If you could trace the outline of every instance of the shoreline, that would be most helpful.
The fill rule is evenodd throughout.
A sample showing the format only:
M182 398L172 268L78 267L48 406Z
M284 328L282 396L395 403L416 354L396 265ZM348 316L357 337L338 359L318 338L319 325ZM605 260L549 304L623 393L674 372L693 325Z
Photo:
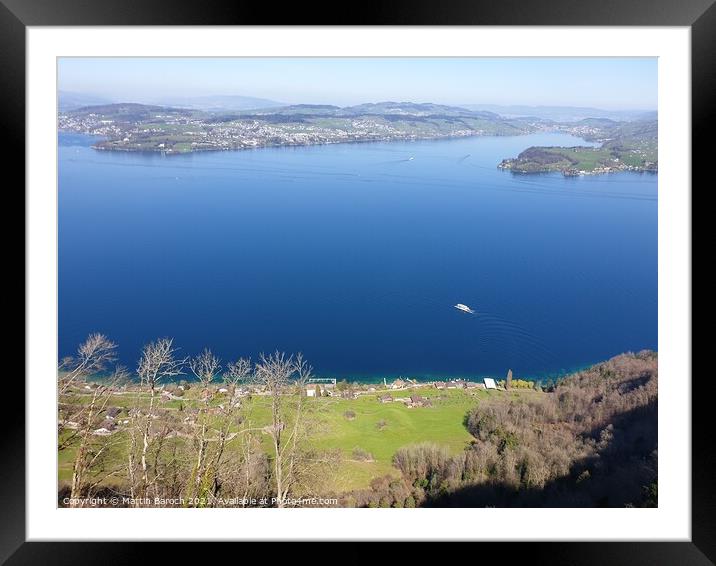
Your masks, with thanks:
M260 145L236 147L219 147L192 149L185 151L172 151L115 147L101 147L99 143L111 141L103 135L58 129L58 134L87 136L101 139L87 147L95 151L110 153L114 152L127 154L156 155L163 157L182 156L197 154L252 151L268 149L321 147L326 146L383 143L411 143L458 140L469 138L507 137L512 138L523 137L539 134L564 134L588 141L574 134L558 130L549 130L533 132L525 132L513 134L486 134L476 133L461 135L432 136L415 138L372 139L318 142L314 143L268 143ZM588 171L584 170L572 171L547 169L533 170L527 170L513 169L511 162L517 158L505 158L495 167L504 172L508 172L516 176L528 176L558 174L565 178L584 177L606 175L614 173L630 173L658 175L658 170L632 167Z
M322 380L335 380L336 385L345 381L349 386L368 387L387 387L387 390L391 390L391 384L400 380L406 383L406 389L412 387L434 386L435 383L473 382L480 383L487 377L499 382L506 379L507 369L503 374L492 373L454 374L432 374L416 375L411 373L374 376L340 375L325 373L313 375L311 379ZM531 381L540 384L563 378L588 369L603 362L603 360L573 366L573 368L539 374L521 374L513 371L513 380L519 380ZM184 375L172 380L164 381L164 385L176 385L182 382L192 384L199 381L190 375ZM212 384L220 387L223 383L222 378L217 378ZM107 376L99 375L94 378L97 383L102 382ZM130 383L134 385L140 383L133 377Z
M98 143L87 146L96 151L126 153L134 153L146 155L156 155L167 156L222 152L238 152L252 150L287 148L298 148L315 147L334 145L346 145L376 143L390 143L401 142L406 143L428 141L455 140L477 137L481 138L490 137L514 137L527 136L541 133L550 134L559 134L564 132L556 131L528 132L513 134L483 134L477 133L462 135L451 135L381 139L362 139L338 141L330 141L310 143L269 143L251 146L231 147L218 147L191 149L186 151L172 151L115 147L101 147L96 144L111 140L100 134L95 134L70 130L58 130L58 134L78 135L102 138Z

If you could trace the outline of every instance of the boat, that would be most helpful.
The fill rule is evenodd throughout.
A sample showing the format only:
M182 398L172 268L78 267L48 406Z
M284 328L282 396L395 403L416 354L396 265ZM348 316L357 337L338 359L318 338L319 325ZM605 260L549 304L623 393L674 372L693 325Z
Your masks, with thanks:
M464 304L459 303L453 306L455 307L455 308L464 312L466 312L470 314L475 314L475 311L466 305Z

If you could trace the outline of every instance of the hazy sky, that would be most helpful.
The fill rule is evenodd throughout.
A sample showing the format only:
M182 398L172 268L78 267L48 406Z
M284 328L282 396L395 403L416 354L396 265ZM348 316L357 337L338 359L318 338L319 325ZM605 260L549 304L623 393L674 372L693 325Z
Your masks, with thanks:
M117 101L157 102L166 97L216 95L239 95L266 98L287 103L311 103L345 105L389 100L451 104L511 104L588 106L606 109L657 109L657 58L60 58L59 63L59 89L98 95Z

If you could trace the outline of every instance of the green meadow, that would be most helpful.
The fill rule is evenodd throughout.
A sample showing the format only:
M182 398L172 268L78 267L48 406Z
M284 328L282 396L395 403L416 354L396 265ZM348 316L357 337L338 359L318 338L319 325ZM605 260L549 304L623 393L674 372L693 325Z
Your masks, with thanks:
M378 395L386 391L363 395L356 399L346 399L335 397L305 398L305 409L311 423L309 445L318 451L332 451L340 454L335 469L326 480L326 487L337 492L368 487L372 479L388 474L399 476L399 471L391 465L393 456L399 448L413 443L434 442L448 447L452 453L460 453L472 439L463 422L466 414L480 399L492 396L526 396L540 394L530 390L515 390L509 393L501 390L489 391L479 389L467 390L460 389L440 390L424 387L411 390L389 392L395 398L408 397L414 393L431 400L431 407L410 407L399 401L380 403ZM270 398L262 396L254 396L243 400L241 413L245 423L256 428L268 425L270 418ZM121 482L127 434L121 430L111 436L111 459L121 471L107 482ZM158 407L179 416L200 404L196 388L186 391L186 399L162 402ZM62 482L71 480L74 451L72 447L58 453L58 479ZM111 405L119 407L148 406L148 398L145 393L139 394L113 395ZM241 435L227 445L229 450L241 450ZM262 440L266 451L270 454L269 436L263 433ZM212 406L222 402L219 397L211 401ZM119 419L126 418L124 411Z

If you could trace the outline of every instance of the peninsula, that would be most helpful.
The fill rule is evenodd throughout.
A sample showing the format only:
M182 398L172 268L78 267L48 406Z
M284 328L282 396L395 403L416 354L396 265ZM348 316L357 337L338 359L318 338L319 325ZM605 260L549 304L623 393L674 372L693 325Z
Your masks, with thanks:
M597 147L531 147L523 151L515 158L503 160L497 167L521 174L560 172L566 176L590 175L623 171L649 172L656 173L658 168L657 120L622 123L609 120L593 121L585 120L581 123L596 122L596 131L583 134L583 139L602 143Z

